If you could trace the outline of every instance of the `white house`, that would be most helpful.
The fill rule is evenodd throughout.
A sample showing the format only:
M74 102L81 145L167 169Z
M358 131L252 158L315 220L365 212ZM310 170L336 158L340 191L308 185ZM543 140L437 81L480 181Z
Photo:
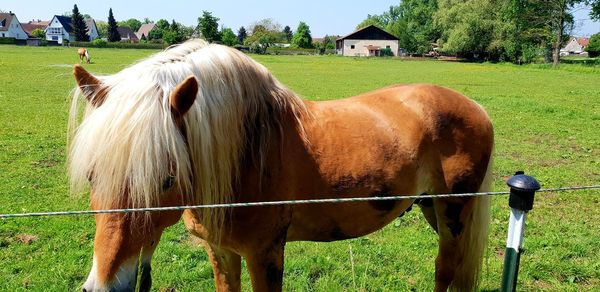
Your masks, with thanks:
M71 17L55 15L50 22L46 30L46 39L49 41L55 41L59 43L59 44L63 44L64 40L73 41L76 39L72 31ZM94 20L92 19L87 19L86 23L88 30L88 34L90 37L90 42L99 37L98 36L98 29Z
M336 49L338 55L349 56L380 56L381 50L390 49L395 57L398 55L399 47L399 39L393 35L373 25L371 25L354 32L346 36L336 39Z
M14 38L20 40L26 40L28 37L27 33L25 32L15 14L11 12L7 13L0 13L0 38L9 38L7 37Z
M589 38L579 37L580 38L575 37L571 37L569 41L565 47L560 50L560 54L563 55L578 54L582 54L585 52L585 48L589 45Z

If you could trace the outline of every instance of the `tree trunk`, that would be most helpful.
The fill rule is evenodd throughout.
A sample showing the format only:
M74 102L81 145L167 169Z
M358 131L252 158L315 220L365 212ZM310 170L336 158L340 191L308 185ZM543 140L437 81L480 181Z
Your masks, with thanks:
M567 7L566 1L562 1L560 4L559 14L557 20L556 40L553 46L553 67L557 68L560 63L560 51L562 44L562 38L564 30L565 15Z

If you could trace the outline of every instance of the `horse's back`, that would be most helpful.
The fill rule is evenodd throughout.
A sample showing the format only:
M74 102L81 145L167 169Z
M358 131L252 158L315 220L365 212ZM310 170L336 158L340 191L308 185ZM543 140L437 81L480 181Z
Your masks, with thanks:
M390 87L349 98L333 101L308 103L313 117L305 126L314 165L318 170L303 179L311 181L311 186L303 186L304 194L296 198L307 199L325 196L342 197L387 196L403 194L442 193L459 190L463 187L475 192L478 187L468 185L482 180L491 154L493 141L490 123L486 113L479 105L455 91L431 85L406 85ZM411 205L412 201L375 201L368 203L359 203L295 207L289 239L333 240L364 235L385 225ZM480 179L471 177L480 175Z
M314 117L307 128L312 150L319 161L323 174L343 174L377 173L387 177L394 177L403 171L416 172L423 163L437 163L454 156L468 155L473 156L474 160L487 160L491 154L493 141L492 126L488 116L481 106L458 92L442 87L425 84L393 86L342 100L311 103L310 107ZM410 187L402 191L413 191Z

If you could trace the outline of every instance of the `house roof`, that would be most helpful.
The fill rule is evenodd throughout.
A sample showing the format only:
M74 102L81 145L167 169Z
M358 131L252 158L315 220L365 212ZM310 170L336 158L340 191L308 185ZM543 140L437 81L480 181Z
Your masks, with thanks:
M67 32L67 33L71 34L73 29L72 24L72 18L67 16L62 16L57 15L53 16L56 17ZM84 20L86 24L86 26L88 30L87 35L88 33L88 36L91 31L92 26L96 26L95 20L93 18L89 18ZM97 31L97 26L96 29Z
M123 39L128 39L135 40L139 40L135 33L128 27L117 27L117 29L122 40Z
M56 17L66 31L70 34L72 33L72 28L71 17L54 15L56 16L53 17Z
M146 23L148 24L143 24L136 33L136 35L140 40L144 35L147 39L149 33L155 28L155 23Z
M13 13L0 13L0 31L8 31L8 30L13 18L15 17L15 14Z
M579 45L583 47L587 47L589 44L589 38L581 37L576 39L578 40L577 41Z
M32 31L36 29L40 29L44 30L48 26L48 22L45 22L47 24L43 24L44 22L30 22L28 23L21 23L21 25L23 29L27 34L27 35L31 37L32 35L31 36Z
M89 18L85 19L86 26L88 29L88 33L89 35L92 31L92 27L96 27L96 31L98 30L96 26L95 20L92 18Z
M374 25L369 26L365 27L343 37L337 39L337 41L347 39L365 39L388 40L399 40L398 38L382 29Z

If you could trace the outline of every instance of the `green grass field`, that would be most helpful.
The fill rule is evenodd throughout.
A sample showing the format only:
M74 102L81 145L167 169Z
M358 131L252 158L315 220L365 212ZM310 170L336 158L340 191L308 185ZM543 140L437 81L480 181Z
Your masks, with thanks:
M518 169L537 178L544 187L600 184L600 68L569 65L553 70L544 65L518 66L507 64L477 64L387 59L360 59L329 56L252 56L265 65L284 83L305 98L315 100L335 99L398 83L428 82L450 87L466 94L486 107L494 123L496 135L495 191L508 190L503 181ZM69 197L65 167L66 128L70 91L75 85L72 75L72 65L78 61L75 48L43 48L0 46L0 213L89 209L87 197ZM285 291L429 291L433 289L434 260L437 248L436 237L417 208L382 230L362 238L332 243L295 242L287 245L284 284ZM537 194L534 210L529 214L518 284L520 291L600 291L600 191L582 191L570 193ZM94 227L92 216L0 220L0 291L61 291L78 290L91 268ZM179 222L165 233L153 260L153 289L157 291L214 291L211 268L203 250L196 245ZM506 197L495 197L489 247L483 269L481 291L493 291L499 289L509 212ZM92 49L93 64L84 65L92 73L107 74L116 72L137 60L156 52L147 50ZM244 291L251 291L248 273L243 273Z

